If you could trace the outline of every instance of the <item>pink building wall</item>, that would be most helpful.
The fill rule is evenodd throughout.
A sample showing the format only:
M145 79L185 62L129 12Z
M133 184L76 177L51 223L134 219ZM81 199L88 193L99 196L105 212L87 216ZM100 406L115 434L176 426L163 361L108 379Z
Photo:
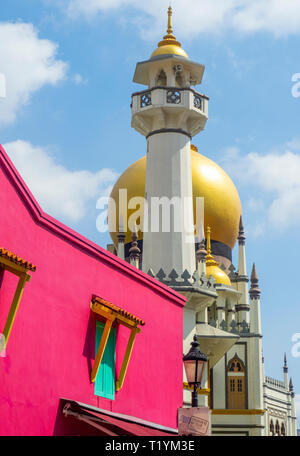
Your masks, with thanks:
M59 398L66 398L112 411L130 415L176 429L177 408L182 405L182 372L183 310L185 298L59 223L41 210L0 145L0 245L36 265L37 269L32 275L31 282L26 285L7 346L5 357L0 357L0 435L51 435L72 432L66 425L59 409ZM146 324L137 336L123 388L117 393L114 402L94 395L94 386L89 380L95 353L95 320L89 308L92 293L100 296L144 320ZM0 291L0 333L3 328L17 279L5 271ZM129 332L125 327L118 328L116 350L116 372L119 372Z

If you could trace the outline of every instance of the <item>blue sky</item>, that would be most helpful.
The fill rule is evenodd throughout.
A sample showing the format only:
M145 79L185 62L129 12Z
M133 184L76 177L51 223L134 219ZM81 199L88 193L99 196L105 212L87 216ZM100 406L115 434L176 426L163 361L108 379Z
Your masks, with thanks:
M136 62L148 59L165 31L168 1L154 0L145 5L135 0L12 0L1 5L0 18L0 72L6 76L6 98L0 98L0 139L43 208L52 215L103 246L109 241L109 237L96 231L97 199L108 192L119 174L147 151L145 139L130 127L130 109L131 93L140 89L132 80ZM299 234L300 222L300 98L292 96L292 76L300 72L299 52L300 44L300 3L292 0L201 0L197 2L174 0L174 31L192 60L203 63L206 68L202 85L198 89L210 97L209 118L205 131L192 140L201 152L222 165L235 182L241 196L247 239L248 274L253 261L257 265L262 293L262 308L263 340L266 374L280 379L282 375L283 353L287 353L289 367L297 392L300 391L300 359L292 356L292 335L300 332L300 295L298 287L300 240Z

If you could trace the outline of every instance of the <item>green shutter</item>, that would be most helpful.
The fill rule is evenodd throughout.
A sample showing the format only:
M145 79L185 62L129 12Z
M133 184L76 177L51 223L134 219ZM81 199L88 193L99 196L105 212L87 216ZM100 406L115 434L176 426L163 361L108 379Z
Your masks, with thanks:
M116 332L115 328L111 328L110 334L107 342L103 356L96 379L95 383L94 392L95 395L103 397L114 400L115 396L115 352L116 336ZM105 325L97 320L96 325L96 354L98 349L101 339Z

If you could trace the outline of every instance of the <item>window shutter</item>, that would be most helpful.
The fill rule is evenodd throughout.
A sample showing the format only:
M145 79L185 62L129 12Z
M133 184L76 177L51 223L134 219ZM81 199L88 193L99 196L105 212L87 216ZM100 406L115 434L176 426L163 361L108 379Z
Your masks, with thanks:
M94 392L95 395L103 397L114 400L115 396L115 352L116 336L116 332L115 328L111 328L110 334L107 342L103 356L97 376L95 383ZM96 324L96 354L100 343L104 328L104 323L97 321Z

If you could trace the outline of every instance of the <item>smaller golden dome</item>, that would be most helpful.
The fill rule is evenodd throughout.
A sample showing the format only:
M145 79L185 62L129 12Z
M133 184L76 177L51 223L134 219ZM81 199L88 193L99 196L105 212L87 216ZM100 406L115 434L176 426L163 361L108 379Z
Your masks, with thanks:
M168 40L164 40L159 43L157 49L152 53L151 58L161 55L171 55L169 54L178 55L184 57L188 60L188 55L181 47L179 42L179 46L174 44L174 43L175 42L170 40L167 44L166 41Z
M208 279L212 275L216 281L216 283L231 286L231 282L227 274L219 267L219 263L217 263L211 253L210 231L210 227L207 227L207 246L206 267L206 275Z
M172 9L170 6L168 9L168 22L167 35L164 36L162 41L159 42L156 50L152 53L151 58L161 55L169 55L171 54L178 55L187 59L188 59L188 55L181 47L181 43L177 41L173 33L172 24Z
M228 276L219 266L211 265L210 266L206 266L206 275L208 279L211 276L213 276L216 281L216 283L220 284L227 285L231 286L231 282Z

